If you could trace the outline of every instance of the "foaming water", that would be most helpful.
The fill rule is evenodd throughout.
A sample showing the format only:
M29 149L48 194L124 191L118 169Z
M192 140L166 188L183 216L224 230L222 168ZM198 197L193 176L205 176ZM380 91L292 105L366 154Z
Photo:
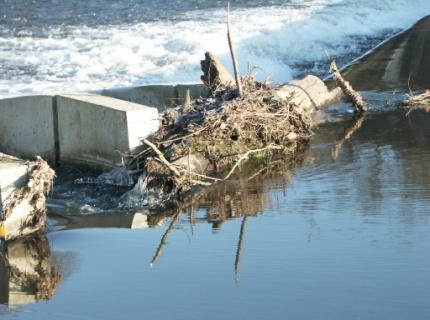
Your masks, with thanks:
M201 74L200 63L206 51L211 51L227 66L231 66L226 37L226 3L222 1L78 1L59 1L34 2L22 1L3 1L0 12L0 98L26 94L55 93L62 91L88 90L159 83L198 82ZM278 84L307 73L323 76L327 75L326 49L342 65L353 60L390 35L410 25L430 10L430 2L422 0L370 1L359 2L346 0L328 1L320 0L298 1L242 1L232 2L231 27L242 75L254 66L258 67L258 78L263 79L270 76Z

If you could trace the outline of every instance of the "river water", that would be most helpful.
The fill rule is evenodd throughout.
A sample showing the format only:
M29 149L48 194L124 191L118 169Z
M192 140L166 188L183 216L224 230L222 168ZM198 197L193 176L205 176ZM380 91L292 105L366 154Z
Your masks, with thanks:
M343 119L318 126L311 144L298 153L296 162L271 164L269 168L254 168L256 172L204 190L184 203L180 209L151 212L145 209L123 212L115 208L116 200L124 190L74 182L73 177L82 177L83 173L72 168L63 168L51 194L47 235L8 244L6 260L0 258L0 319L238 319L428 319L430 311L430 115L423 110L408 113L391 105L391 100L403 97L405 93L365 91L362 96L373 106L364 120L347 115L343 105L334 107L330 117ZM225 1L52 1L0 1L0 62L0 92L3 97L53 90L85 90L109 86L135 85L153 81L174 82L200 77L194 64L208 48L227 60L227 52L216 43L224 38ZM327 47L345 63L356 58L382 39L421 18L430 7L427 1L312 1L233 1L232 21L239 31L235 37L243 60L253 59L267 72L272 70L281 82L308 72L324 75L322 48ZM125 52L140 59L115 60ZM61 15L47 14L61 6ZM151 47L151 56L143 56L146 46ZM41 70L64 71L63 76ZM146 63L154 63L158 68L146 69ZM90 66L104 72L90 72Z
M160 212L149 217L144 209L137 212L103 211L95 216L88 208L97 206L93 193L87 193L87 206L66 211L51 206L48 232L45 240L22 244L21 260L13 258L14 248L8 247L11 262L19 265L26 261L31 266L40 257L40 266L53 267L48 279L59 273L62 277L53 285L54 291L43 297L35 298L36 288L15 285L20 281L12 277L13 286L2 291L1 319L137 319L144 318L167 319L398 319L427 319L430 312L430 140L429 114L418 110L406 116L402 109L369 115L349 139L342 140L342 134L357 123L353 118L319 127L310 147L300 157L300 163L291 165L290 172L286 169L230 181L203 191L180 210ZM68 191L77 196L83 192L79 184Z

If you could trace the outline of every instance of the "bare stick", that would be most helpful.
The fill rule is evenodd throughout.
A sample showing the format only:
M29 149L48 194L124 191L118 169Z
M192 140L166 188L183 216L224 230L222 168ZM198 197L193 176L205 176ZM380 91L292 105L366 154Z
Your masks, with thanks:
M167 166L175 175L175 176L180 177L181 175L178 170L167 161L167 160L158 148L152 143L146 139L145 139L142 141L153 149L153 150L158 156L161 162Z
M143 142L152 148L154 152L158 155L160 161L165 165L173 172L176 177L181 178L182 176L175 166L174 166L167 160L159 149L152 143L146 139L144 139ZM198 180L190 179L189 182L193 184L196 184L204 186L209 186L212 184L211 183Z
M238 95L242 97L243 93L242 86L238 69L236 56L234 50L232 43L230 32L229 9L230 11L230 2L228 2L227 11L227 32L228 42L233 62L234 71L236 83L238 91Z

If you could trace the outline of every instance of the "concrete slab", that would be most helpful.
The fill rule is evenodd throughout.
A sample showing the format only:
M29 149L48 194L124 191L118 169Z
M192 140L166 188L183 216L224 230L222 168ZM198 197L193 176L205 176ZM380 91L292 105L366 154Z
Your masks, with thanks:
M73 164L99 171L110 170L121 161L121 153L137 150L141 144L141 139L158 130L159 123L157 109L122 100L91 94L68 94L55 96L58 113L58 138L60 149L60 162Z
M51 164L55 162L55 155L54 120L52 96L42 95L36 96L28 96L4 99L0 99L0 151L21 158L34 160L37 154Z

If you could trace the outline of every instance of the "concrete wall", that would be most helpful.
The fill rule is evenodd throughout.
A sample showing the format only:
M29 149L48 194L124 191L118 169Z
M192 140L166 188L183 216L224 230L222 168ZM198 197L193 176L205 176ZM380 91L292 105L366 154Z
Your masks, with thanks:
M165 111L166 108L182 105L186 94L186 90L190 88L190 93L191 99L202 97L209 97L209 92L203 84L185 84L183 85L152 85L137 87L117 88L106 89L92 92L94 93L145 105L151 106L157 108L160 113Z
M0 100L0 151L24 159L34 160L35 156L39 155L51 165L55 165L59 163L73 164L97 170L110 170L122 159L117 151L124 152L132 151L141 145L140 139L158 130L158 110L154 108L113 98L84 93L52 96L30 96L4 99Z
M39 155L44 159L51 163L55 161L54 121L52 96L23 96L25 97L12 98L0 100L0 151L9 154L22 158L34 160L35 155Z

